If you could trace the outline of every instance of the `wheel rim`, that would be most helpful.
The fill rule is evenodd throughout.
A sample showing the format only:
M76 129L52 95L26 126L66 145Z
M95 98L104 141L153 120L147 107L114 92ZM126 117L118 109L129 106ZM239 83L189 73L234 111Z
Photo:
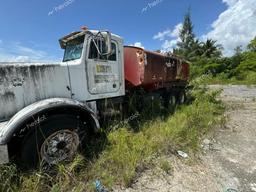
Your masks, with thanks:
M45 161L50 164L57 164L63 162L68 162L72 160L78 149L79 143L79 137L77 133L73 131L67 130L61 130L59 131L54 133L47 138L44 142L41 147L41 152L40 150L42 160Z
M185 101L185 97L184 93L181 93L180 98L180 102L182 105Z
M171 96L169 102L170 105L173 106L176 104L176 100L175 96Z

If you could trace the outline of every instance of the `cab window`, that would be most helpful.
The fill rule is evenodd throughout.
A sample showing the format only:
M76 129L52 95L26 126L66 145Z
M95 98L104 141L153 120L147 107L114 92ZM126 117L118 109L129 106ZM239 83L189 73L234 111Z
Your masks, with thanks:
M69 41L66 46L64 56L63 62L68 61L79 59L81 58L83 47L84 40L84 36L79 36L81 37L78 37L74 39Z
M117 49L116 44L112 42L111 44L112 50L112 54L108 56L106 55L101 55L99 54L95 45L93 41L90 42L89 57L87 58L91 59L108 60L112 61L116 61L117 59ZM101 51L105 52L107 48L106 42L105 44L105 41L99 40L97 41L95 41L100 50L103 50Z

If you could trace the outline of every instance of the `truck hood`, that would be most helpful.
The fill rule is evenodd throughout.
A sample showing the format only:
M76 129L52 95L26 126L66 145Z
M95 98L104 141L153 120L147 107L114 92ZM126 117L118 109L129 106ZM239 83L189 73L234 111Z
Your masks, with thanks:
M58 63L60 64L52 63L54 64L46 63L0 63L0 121L8 120L10 118L17 112L26 106L39 100L40 100L52 97L70 97L70 93L67 87L69 84L68 72L67 68L64 64Z

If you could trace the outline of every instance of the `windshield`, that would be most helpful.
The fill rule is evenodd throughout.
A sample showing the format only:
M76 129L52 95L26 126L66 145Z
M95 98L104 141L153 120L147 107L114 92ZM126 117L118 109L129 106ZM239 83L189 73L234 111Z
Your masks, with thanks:
M66 47L63 61L66 62L64 61L68 61L75 60L81 58L83 48L84 38L84 34L83 36L77 37L77 38L72 40L68 42L67 43Z

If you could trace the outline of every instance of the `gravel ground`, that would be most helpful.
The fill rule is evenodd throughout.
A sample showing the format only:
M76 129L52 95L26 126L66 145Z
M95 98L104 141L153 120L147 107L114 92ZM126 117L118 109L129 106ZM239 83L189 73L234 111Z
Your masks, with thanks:
M169 175L157 166L153 169L147 170L141 174L130 188L124 189L118 189L114 191L120 191L133 192L138 191L149 192L153 191L166 192L170 191L175 192L191 192L195 191L202 192L230 192L234 191L245 192L256 192L256 87L250 87L239 85L230 85L226 86L216 85L210 87L213 89L218 89L222 87L223 91L220 98L229 106L226 115L228 119L226 125L220 128L209 138L205 139L202 144L203 152L200 156L198 161L192 163L188 160L181 159L175 156L165 157L165 160L169 162L172 166L172 170Z

